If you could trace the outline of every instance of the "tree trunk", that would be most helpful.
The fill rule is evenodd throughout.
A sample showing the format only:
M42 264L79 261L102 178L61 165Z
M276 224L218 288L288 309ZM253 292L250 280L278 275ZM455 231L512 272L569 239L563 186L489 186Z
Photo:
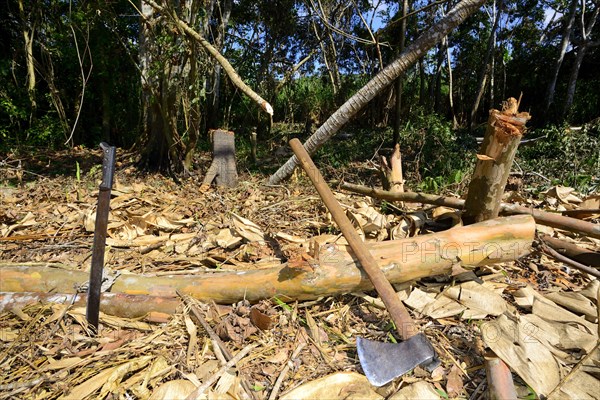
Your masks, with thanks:
M518 146L525 128L525 122L531 118L527 112L519 113L517 100L511 97L503 106L502 111L492 110L488 121L488 126L468 191L463 218L465 225L498 217L502 197Z
M546 100L544 106L544 111L545 117L547 120L549 110L554 100L555 90L560 69L567 49L570 42L570 38L576 14L576 10L579 0L571 0L570 6L566 18L565 24L564 22L561 43L559 49L559 53L554 66L552 77L548 86Z
M211 300L218 303L231 304L244 299L253 302L276 297L283 301L308 300L316 298L373 289L372 284L349 247L330 244L319 247L312 255L299 256L277 267L236 272L209 273L186 276L149 276L132 274L122 275L116 278L111 288L112 293L175 297L177 290L201 300ZM457 227L447 231L400 240L378 242L370 245L370 250L391 283L401 283L426 277L452 273L457 264L473 267L515 260L529 252L535 233L535 224L531 216L512 216L465 227ZM0 274L2 278L2 292L46 292L50 287L56 293L73 293L75 286L88 280L90 273L71 269L49 268L45 266L0 266Z
M23 24L22 33L24 39L26 60L27 72L27 89L31 107L30 122L35 115L35 112L37 108L36 95L36 82L35 67L33 53L33 48L35 29L36 24L32 21L29 21L25 13L23 0L19 0L18 4L20 16Z
M479 80L474 103L470 115L470 128L473 129L476 124L479 107L484 94L488 76L490 73L491 60L494 56L496 39L496 34L499 23L501 12L497 9L495 0L494 0L493 5L493 14L492 12L493 23L489 38L488 39L487 48L479 78ZM503 1L501 0L498 8L502 8Z
M453 86L453 75L451 61L450 49L448 46L448 38L446 37L446 55L447 61L446 59L448 70L448 81L449 89L448 98L449 102L450 110L452 117L453 129L458 129L458 123L457 119L454 105Z
M103 141L107 143L112 143L110 135L111 131L111 98L109 86L109 80L103 77L100 80L100 84L102 103L102 133Z
M304 146L309 154L313 153L319 148L330 138L363 107L386 87L388 86L437 43L483 4L485 0L463 0L451 10L448 14L414 42L394 61L378 74L339 108L307 141ZM297 164L297 158L293 156L274 174L270 177L269 184L277 184L291 175Z
M235 137L234 132L217 129L210 131L210 134L213 146L213 159L202 185L210 185L214 179L218 186L235 187L238 179L236 163L235 146Z
M212 128L217 127L219 123L219 117L221 77L222 67L216 60L213 63L212 83L210 93L212 93L209 103L209 111L207 116L208 122L208 126ZM223 9L221 13L221 21L214 46L218 51L222 50L228 24L231 13L232 5L232 0L224 0Z
M436 67L435 79L432 85L431 92L432 90L431 97L433 100L433 111L440 114L441 106L441 89L442 75L443 65L445 58L446 50L445 52L446 36L438 46L437 58Z
M396 79L395 84L396 99L393 132L393 144L394 146L399 143L400 128L401 122L402 99L403 85L403 76L401 76ZM402 19L401 23L399 44L398 51L398 55L404 51L406 39L407 21L407 16L409 5L407 0L403 0L402 5Z
M418 62L419 68L419 104L424 107L427 103L426 86L425 61L424 57L421 57Z
M589 47L600 45L600 41L594 42L591 41L590 36L593 30L599 14L600 8L600 4L597 4L590 18L587 26L585 26L585 2L582 2L581 19L580 17L579 24L581 37L578 45L577 56L571 72L567 89L567 94L562 113L562 118L566 117L570 109L574 99L575 92L579 71L584 57Z

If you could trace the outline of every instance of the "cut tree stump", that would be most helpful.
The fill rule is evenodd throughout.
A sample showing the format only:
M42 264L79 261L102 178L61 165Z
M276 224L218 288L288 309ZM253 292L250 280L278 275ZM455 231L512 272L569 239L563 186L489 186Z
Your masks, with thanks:
M524 131L526 122L531 118L527 112L518 113L518 103L516 99L510 97L503 105L502 111L491 109L486 132L470 184L462 218L465 225L490 219L495 218L499 215L502 197L514 159L516 152Z
M203 186L209 186L214 180L218 186L236 187L238 179L235 150L235 136L234 132L220 129L208 131L213 145L213 158L212 163L208 170L203 182Z
M399 144L395 144L394 151L390 157L389 164L385 156L380 156L382 180L382 185L384 189L395 193L404 192L404 183L402 167L402 158Z

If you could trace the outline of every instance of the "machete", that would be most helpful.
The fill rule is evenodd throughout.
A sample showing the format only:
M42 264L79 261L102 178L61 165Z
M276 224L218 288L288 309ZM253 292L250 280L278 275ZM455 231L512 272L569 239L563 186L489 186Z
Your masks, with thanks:
M103 278L103 273L105 249L111 191L113 180L115 161L116 148L103 142L100 145L103 153L102 174L102 181L99 188L92 255L86 314L87 321L93 329L94 333L98 333L99 313L101 289Z

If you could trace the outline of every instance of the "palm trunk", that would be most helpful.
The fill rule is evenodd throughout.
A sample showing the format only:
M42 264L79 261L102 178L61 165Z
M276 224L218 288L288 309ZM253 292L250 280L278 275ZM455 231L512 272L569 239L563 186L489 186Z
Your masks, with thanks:
M394 61L378 74L340 107L307 141L304 146L309 154L314 153L363 107L373 98L402 74L420 58L424 56L428 50L440 41L451 31L482 5L485 0L461 0L444 18L434 25L414 42ZM293 156L274 174L270 177L269 184L277 184L291 175L297 164L297 158Z

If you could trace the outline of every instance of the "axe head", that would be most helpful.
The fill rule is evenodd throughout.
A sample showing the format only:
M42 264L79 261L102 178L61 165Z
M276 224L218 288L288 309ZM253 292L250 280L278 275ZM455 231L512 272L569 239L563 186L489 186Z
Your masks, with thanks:
M435 351L428 339L421 333L420 333L406 340L399 343L384 343L357 337L357 350L361 366L365 375L371 384L375 386L382 386L396 378L409 372L417 366L422 366L432 372L440 363Z

